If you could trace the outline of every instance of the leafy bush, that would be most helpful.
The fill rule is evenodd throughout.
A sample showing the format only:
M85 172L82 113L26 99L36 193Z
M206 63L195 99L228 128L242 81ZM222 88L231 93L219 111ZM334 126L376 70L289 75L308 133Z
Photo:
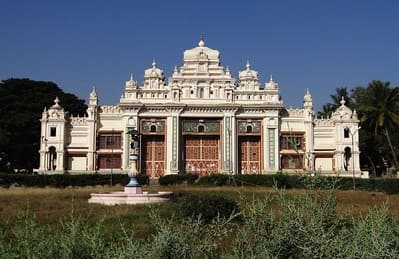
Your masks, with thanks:
M211 174L213 175L204 176L200 177L197 183L199 185L209 185L220 186L232 184L231 179L232 181L232 176L224 174Z
M177 201L179 206L191 207L193 217L173 218L161 216L156 207L152 207L149 220L154 226L154 233L144 241L134 234L134 221L125 225L115 224L116 231L111 236L105 229L103 220L90 224L87 218L75 216L73 210L69 216L61 219L59 227L39 224L34 215L25 210L15 223L0 225L0 258L172 258L399 258L399 224L397 220L390 217L386 206L372 208L367 214L355 217L337 215L334 189L322 182L326 189L309 189L302 195L297 196L287 195L284 190L276 190L277 195L270 194L265 197L241 201L240 221L232 222L232 217L226 212L225 218L214 215L207 221L197 217L205 212L218 210L229 211L230 203L214 195L201 196L192 194L185 194ZM195 207L202 207L204 211L197 212ZM313 184L320 180L314 179Z
M238 213L239 209L237 204L234 200L226 198L222 196L213 194L206 195L190 194L186 194L181 197L177 199L177 214L182 217L191 217L195 218L200 217L205 223L209 223L218 217L223 218L228 218L234 213Z
M159 178L159 184L162 185L173 185L186 183L189 184L194 184L194 182L198 179L198 175L196 174L172 174L170 175L166 175Z

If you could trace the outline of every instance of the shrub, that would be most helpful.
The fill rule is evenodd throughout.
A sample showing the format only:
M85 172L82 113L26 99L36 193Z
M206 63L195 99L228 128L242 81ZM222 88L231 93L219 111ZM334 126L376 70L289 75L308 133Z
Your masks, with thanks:
M186 194L177 199L177 214L182 217L195 217L193 218L199 217L206 223L210 223L214 219L218 217L223 218L229 218L234 212L238 213L239 209L237 204L235 200L229 199L222 196L217 195L213 194L205 195L190 194Z
M90 174L72 175L68 174L48 175L19 174L18 174L0 174L0 186L7 187L13 184L20 185L28 187L44 187L49 186L54 187L61 188L69 186L89 186L102 185L117 184L126 185L130 180L127 174L106 174ZM149 178L145 175L137 175L137 180L140 184L144 185L149 183Z
M162 185L173 185L186 183L188 184L192 184L198 179L198 175L196 174L171 174L173 175L168 175L160 177L159 180L159 184Z
M224 174L214 174L207 176L203 176L199 178L198 183L200 185L208 185L221 186L231 184L232 176Z

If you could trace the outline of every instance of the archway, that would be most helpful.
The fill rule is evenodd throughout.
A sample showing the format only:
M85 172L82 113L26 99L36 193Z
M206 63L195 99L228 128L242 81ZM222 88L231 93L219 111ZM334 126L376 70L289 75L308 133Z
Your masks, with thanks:
M48 159L47 168L49 171L56 170L56 165L57 157L56 148L54 146L50 146L48 152Z

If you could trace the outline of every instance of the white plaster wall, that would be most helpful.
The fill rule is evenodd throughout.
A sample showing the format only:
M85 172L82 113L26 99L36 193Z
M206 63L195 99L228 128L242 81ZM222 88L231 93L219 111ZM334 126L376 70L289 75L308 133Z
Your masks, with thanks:
M316 158L315 163L315 170L328 171L332 171L333 169L333 163L332 158Z
M69 162L68 168L70 168L75 171L85 171L86 169L86 162L87 158L85 157L69 157L69 159L68 164Z

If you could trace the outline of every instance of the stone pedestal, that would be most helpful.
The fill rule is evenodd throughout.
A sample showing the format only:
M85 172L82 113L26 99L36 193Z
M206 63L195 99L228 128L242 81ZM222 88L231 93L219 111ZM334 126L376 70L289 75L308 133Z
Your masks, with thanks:
M143 191L141 186L125 186L124 189L124 193L129 194L143 194Z

